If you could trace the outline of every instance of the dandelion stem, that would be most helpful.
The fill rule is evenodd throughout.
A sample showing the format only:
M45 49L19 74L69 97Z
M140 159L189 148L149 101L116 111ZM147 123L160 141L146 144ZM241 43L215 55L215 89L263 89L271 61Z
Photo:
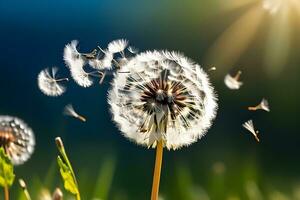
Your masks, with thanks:
M257 106L253 107L248 107L248 110L253 111L257 110Z
M161 169L162 164L163 150L163 141L161 140L159 140L156 149L156 155L155 166L153 178L152 191L151 196L151 200L158 200L159 188L160 181Z
M9 189L7 185L5 187L4 185L4 190L5 200L9 200Z

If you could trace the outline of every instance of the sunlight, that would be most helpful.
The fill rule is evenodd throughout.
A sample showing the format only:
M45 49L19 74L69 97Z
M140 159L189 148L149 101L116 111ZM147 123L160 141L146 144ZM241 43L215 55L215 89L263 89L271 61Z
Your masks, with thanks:
M242 7L247 8L242 15L237 18L218 38L208 51L207 60L207 64L212 64L218 66L222 73L226 71L235 64L256 39L256 35L262 30L260 27L263 23L269 24L265 34L267 34L264 62L267 72L271 76L275 76L281 72L287 62L292 42L292 35L296 28L299 27L300 15L300 0L249 0L237 3L233 0L231 1L227 1L226 5L222 3L223 11L228 11L235 12Z

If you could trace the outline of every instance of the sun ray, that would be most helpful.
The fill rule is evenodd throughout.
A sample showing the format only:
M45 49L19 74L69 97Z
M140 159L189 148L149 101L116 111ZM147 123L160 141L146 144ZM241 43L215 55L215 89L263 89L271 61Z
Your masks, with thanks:
M246 49L254 38L255 35L261 24L263 16L263 12L258 8L258 4L247 11L243 16L239 18L229 27L225 31L217 40L209 51L207 58L207 63L212 64L217 66L221 66L218 71L221 73L228 70L227 68L235 63L237 60Z

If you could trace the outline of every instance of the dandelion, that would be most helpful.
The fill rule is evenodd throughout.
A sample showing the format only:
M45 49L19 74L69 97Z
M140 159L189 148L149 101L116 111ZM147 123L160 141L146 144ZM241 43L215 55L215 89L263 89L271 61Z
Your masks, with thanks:
M73 104L69 104L67 105L66 105L64 109L63 114L69 116L76 118L84 122L86 121L86 118L78 114L74 109L72 105Z
M205 135L215 116L217 105L214 91L210 84L206 73L201 69L199 65L179 53L164 51L148 51L138 55L130 60L123 68L130 73L116 73L108 97L113 119L126 137L140 145L156 148L156 157L154 174L152 192L152 200L157 200L163 151L163 147L174 150L189 145Z
M128 41L124 39L117 39L119 40L115 40L109 43L108 46L108 51L111 53L117 53L121 52L120 53L124 52L125 49L128 45Z
M252 134L255 138L257 142L260 142L260 140L258 136L259 132L257 130L256 132L253 124L253 121L251 120L249 120L243 124L243 127L248 130L248 131L252 133Z
M230 89L234 90L238 90L242 85L243 83L239 81L241 73L243 72L239 71L238 71L236 75L233 77L229 74L226 75L224 81L225 85Z
M22 164L29 159L33 152L34 151L35 141L34 135L32 129L25 124L22 120L15 117L7 116L0 116L0 147L4 148L5 152L9 157L14 165L18 165Z
M54 67L52 68L51 69L51 73L50 70L48 68L41 71L38 76L38 86L41 91L46 95L51 96L59 96L63 94L66 90L66 89L62 84L61 82L64 81L68 81L68 78L61 78L59 79L56 77L57 75L58 68Z
M269 104L267 100L264 98L263 98L261 102L256 106L254 106L248 107L248 110L253 111L260 110L258 109L264 110L268 112L270 112Z

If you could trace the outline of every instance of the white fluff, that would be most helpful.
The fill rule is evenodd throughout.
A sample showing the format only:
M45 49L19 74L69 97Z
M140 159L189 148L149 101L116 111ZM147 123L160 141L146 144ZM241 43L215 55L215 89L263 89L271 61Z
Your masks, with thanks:
M0 131L4 133L11 134L13 135L14 140L11 142L6 144L5 146L6 152L14 165L18 165L22 164L28 160L31 156L34 150L35 143L35 139L34 134L31 128L22 120L18 118L10 116L0 116Z
M50 73L49 69L45 69L40 72L38 76L38 86L39 88L45 95L50 96L59 96L63 94L66 90L66 89L56 77L57 72L57 68L52 68Z
M243 84L243 82L239 81L239 77L241 72L237 72L239 73L234 77L229 74L226 75L224 79L224 82L227 87L232 90L236 90L240 89L240 88Z
M90 74L85 71L84 68L83 68L86 63L86 59L79 53L77 49L78 41L74 40L71 43L66 45L64 51L64 60L66 64L69 68L71 75L75 82L80 86L85 87L89 87L93 84L93 80L91 79Z
M108 46L108 50L110 53L114 53L123 52L124 50L128 45L128 41L124 39L117 39L119 40L115 40L109 43Z
M189 145L204 136L216 115L217 104L216 101L216 96L206 73L196 64L182 54L176 52L160 51L149 51L139 54L131 59L127 64L123 66L123 70L130 73L116 73L108 97L113 119L126 137L138 144L149 147L155 147L158 140L163 140L165 146L169 149L177 149L181 147ZM141 95L148 90L145 85L153 80L157 80L163 71L167 71L168 75L167 80L173 83L179 83L187 89L186 93L182 93L187 97L185 101L186 107L182 108L173 122L169 110L166 106L157 106L153 104L154 114L149 114L141 108L146 105L141 101ZM154 129L147 129L151 131L143 132L142 127L151 127L155 121L161 122L163 119L167 119L167 128L165 132L161 132ZM191 112L196 116L190 115Z
M253 121L251 120L246 121L245 124L244 122L242 126L246 129L254 136L258 143L260 141L258 135L258 131L255 131L254 124L253 126Z

